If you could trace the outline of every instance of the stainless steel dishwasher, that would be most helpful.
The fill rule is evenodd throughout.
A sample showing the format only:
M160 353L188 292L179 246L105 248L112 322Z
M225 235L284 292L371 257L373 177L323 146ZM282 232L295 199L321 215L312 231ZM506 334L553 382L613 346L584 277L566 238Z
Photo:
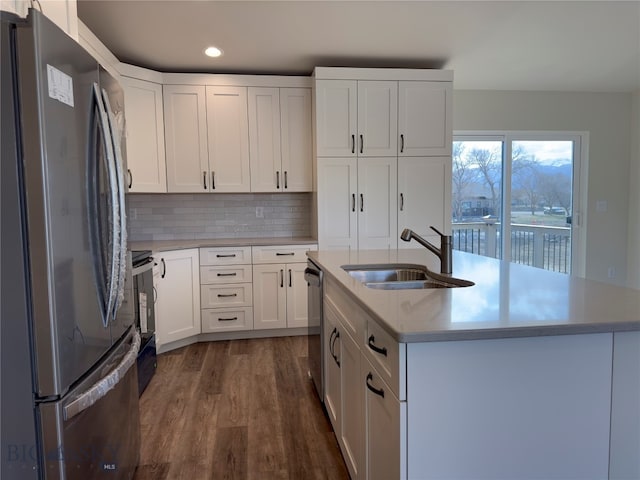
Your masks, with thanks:
M308 284L308 310L309 326L308 349L309 374L312 379L321 402L324 403L324 395L323 374L324 370L323 343L323 285L323 273L320 267L308 259L307 269L305 269L304 276Z

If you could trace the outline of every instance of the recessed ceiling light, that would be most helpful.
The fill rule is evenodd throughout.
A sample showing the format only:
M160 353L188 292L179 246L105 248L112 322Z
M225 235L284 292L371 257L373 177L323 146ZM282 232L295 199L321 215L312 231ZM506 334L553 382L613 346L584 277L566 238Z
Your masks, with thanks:
M210 57L219 57L223 54L222 50L214 46L209 46L204 50L204 54Z

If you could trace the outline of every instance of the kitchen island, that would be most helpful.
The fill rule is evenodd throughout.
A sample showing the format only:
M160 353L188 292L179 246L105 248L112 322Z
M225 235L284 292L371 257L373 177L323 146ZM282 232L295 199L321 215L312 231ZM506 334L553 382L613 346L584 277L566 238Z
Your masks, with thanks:
M307 254L324 272L324 320L325 404L352 478L418 479L427 478L640 478L640 292L456 251L453 260L453 276L473 281L475 286L449 289L402 290L376 290L351 277L341 266L397 263L425 265L434 272L439 270L438 259L423 248L388 251L320 251Z

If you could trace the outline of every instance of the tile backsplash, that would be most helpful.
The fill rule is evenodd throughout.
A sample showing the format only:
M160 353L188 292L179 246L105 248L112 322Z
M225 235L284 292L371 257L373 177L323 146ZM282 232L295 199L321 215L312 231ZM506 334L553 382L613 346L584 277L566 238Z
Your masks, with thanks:
M304 237L311 236L311 193L248 193L244 194L127 194L128 209L129 241L158 240L189 240L223 238L268 237Z

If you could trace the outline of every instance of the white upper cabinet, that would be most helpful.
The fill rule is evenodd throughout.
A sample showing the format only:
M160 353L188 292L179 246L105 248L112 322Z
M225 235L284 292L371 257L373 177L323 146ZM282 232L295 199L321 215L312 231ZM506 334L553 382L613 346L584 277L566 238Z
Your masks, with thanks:
M324 158L318 159L317 173L318 203L318 233L319 249L358 249L358 215L356 207L357 203L358 173L357 158L346 158Z
M318 80L316 86L317 150L319 156L345 157L350 156L397 156L397 81L392 81Z
M121 81L124 90L125 100L126 132L126 144L128 176L128 191L134 193L162 193L167 191L162 90L162 86L156 83L136 79L122 76Z
M249 100L249 133L251 180L251 191L258 192L267 192L278 191L284 187L284 177L281 167L280 122L280 100L278 88L258 87L250 87L248 92Z
M315 93L316 97L316 114L317 156L322 157L344 157L356 155L357 111L357 81L351 80L317 80Z
M396 81L359 81L357 86L358 94L358 130L357 147L359 156L397 156L397 118L398 87Z
M210 186L208 159L207 134L207 118L205 92L205 86L179 85L165 85L163 96L165 119L165 135L167 174L167 189L168 193L197 192L207 192Z
M450 164L448 157L403 157L398 159L398 236L403 228L409 228L425 238L430 237L439 245L439 236L428 227L433 226L442 232L448 232L450 223L450 215L449 200L451 193L450 183L448 183ZM419 246L414 242L397 241L399 247L417 248Z
M284 191L297 192L312 191L312 121L311 88L280 88L280 107L282 170L284 174Z
M312 191L311 102L310 89L304 88L248 87L249 105L249 134L251 177L251 192L289 192Z
M422 156L451 155L452 133L452 82L408 81L400 81L398 89L399 94L398 125L399 146L398 151L399 156Z
M249 144L249 130L247 112L247 88L231 86L206 86L207 121L210 175L209 192L250 192Z
M397 204L396 200L397 184L397 158L377 158L358 159L358 249L397 249Z

